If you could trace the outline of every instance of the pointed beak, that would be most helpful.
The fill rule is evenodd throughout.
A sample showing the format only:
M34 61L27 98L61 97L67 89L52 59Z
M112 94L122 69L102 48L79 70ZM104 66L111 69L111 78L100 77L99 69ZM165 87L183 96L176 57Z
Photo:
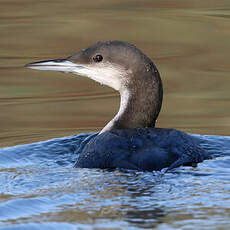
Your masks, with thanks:
M53 60L48 60L36 62L30 63L25 65L25 67L38 70L48 70L65 72L71 73L69 72L75 72L77 68L78 69L86 68L83 66L72 62L67 59L55 59Z

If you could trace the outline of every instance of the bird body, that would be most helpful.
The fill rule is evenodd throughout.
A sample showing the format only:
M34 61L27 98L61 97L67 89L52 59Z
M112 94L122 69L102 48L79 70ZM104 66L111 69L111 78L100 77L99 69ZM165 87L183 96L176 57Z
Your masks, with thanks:
M203 149L199 147L198 140L186 133L173 129L149 128L138 128L134 129L129 129L113 130L105 132L93 138L85 145L76 162L75 167L88 168L123 168L141 171L147 171L160 170L167 167L173 168L185 165L195 166L199 162L203 161L207 157Z

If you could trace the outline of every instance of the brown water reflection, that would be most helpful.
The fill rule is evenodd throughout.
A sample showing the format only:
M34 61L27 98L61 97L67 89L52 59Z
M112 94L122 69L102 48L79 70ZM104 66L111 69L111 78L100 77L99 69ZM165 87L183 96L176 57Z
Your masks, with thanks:
M206 134L229 135L230 127L230 95L229 91L230 83L230 48L229 44L230 36L230 0L218 0L200 1L196 0L136 1L127 0L123 1L81 1L71 0L67 2L59 0L54 2L50 1L21 0L20 2L11 0L7 1L0 0L1 7L0 12L0 103L1 109L0 118L1 130L0 134L1 146L5 146L32 142L49 138L100 129L112 118L119 106L119 96L115 91L84 78L62 73L36 71L22 68L24 64L33 61L67 56L99 40L105 40L116 39L128 41L135 44L154 60L160 71L164 85L164 105L157 125L161 127L174 127L188 132Z

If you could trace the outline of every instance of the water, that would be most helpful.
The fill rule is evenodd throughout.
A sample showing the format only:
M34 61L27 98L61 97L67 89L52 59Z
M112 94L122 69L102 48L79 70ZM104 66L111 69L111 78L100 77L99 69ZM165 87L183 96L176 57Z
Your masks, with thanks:
M0 1L0 106L1 110L0 117L1 130L0 137L0 163L0 229L158 229L230 229L230 188L229 184L230 146L230 109L229 102L230 68L229 64L230 14L230 4L228 0L189 1L185 0L101 1L92 2L88 0L82 1L71 0L67 3L60 0L54 2L21 0L20 4L15 1ZM118 94L110 89L85 78L66 74L25 69L23 65L28 62L65 57L100 40L122 39L135 44L154 60L161 74L164 86L164 97L163 108L157 123L158 127L176 128L191 133L202 134L196 136L202 140L202 144L215 158L199 164L197 168L181 167L168 174L111 170L87 169L76 169L72 167L77 156L75 152L81 141L89 134L77 134L97 131L101 129L117 111L119 104Z
M74 153L81 142L87 135L82 134L26 145L4 148L0 152L1 187L0 204L0 229L126 229L154 229L179 229L214 229L218 227L226 229L230 227L229 217L230 195L229 177L230 173L230 137L206 136L195 136L201 139L202 145L210 154L215 153L217 158L200 163L197 168L183 167L166 174L159 172L139 172L124 170L76 169L72 167L76 157Z

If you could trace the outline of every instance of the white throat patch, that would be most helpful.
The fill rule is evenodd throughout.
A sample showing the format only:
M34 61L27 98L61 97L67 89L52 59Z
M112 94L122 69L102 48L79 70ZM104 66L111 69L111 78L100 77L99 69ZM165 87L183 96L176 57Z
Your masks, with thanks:
M119 66L115 66L107 62L108 63L103 64L105 63L98 64L100 63L89 65L83 65L84 68L73 68L71 72L77 74L88 77L100 83L108 86L113 88L118 91L122 88L121 87L125 80L124 76L128 73Z

